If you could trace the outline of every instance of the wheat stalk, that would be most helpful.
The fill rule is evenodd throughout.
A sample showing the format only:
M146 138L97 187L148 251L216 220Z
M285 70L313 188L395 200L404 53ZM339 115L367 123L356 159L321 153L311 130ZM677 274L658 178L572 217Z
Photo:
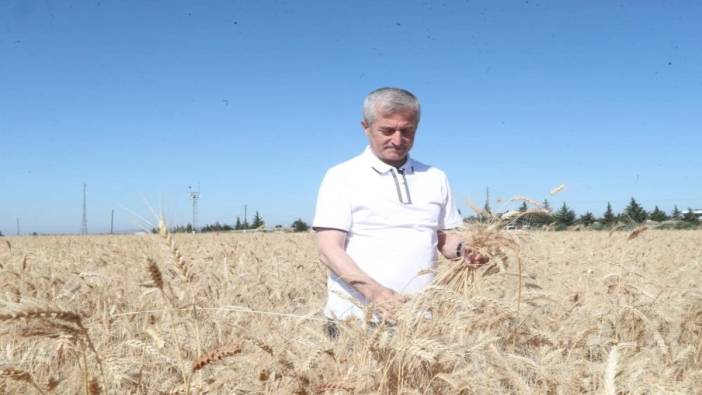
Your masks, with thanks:
M605 391L607 395L617 395L616 386L616 377L618 373L618 369L619 355L620 355L618 346L614 345L611 349L608 357L604 375L604 383Z

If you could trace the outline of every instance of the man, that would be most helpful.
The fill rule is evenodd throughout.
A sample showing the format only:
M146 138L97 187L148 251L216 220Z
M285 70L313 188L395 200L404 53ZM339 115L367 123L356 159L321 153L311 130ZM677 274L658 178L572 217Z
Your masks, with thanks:
M353 303L352 298L362 305L372 303L382 311L386 311L404 299L402 295L419 292L432 281L431 268L436 264L437 250L450 259L463 258L465 263L476 267L485 263L487 258L471 251L468 245L457 236L442 231L462 226L462 220L454 203L446 175L440 170L417 161L409 157L420 118L420 106L416 97L406 90L394 88L381 88L370 93L364 101L362 126L370 144L361 155L333 167L327 171L319 191L313 227L316 232L320 259L331 271L328 280L328 297L324 315L332 319L344 319L351 316L363 318L363 311Z

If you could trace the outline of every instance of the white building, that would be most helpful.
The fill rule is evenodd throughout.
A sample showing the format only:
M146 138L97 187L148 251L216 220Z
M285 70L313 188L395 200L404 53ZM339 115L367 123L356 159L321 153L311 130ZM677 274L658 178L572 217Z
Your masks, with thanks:
M692 212L697 218L697 219L702 221L702 209L693 209ZM687 213L687 211L684 211L683 214L684 216L684 213Z

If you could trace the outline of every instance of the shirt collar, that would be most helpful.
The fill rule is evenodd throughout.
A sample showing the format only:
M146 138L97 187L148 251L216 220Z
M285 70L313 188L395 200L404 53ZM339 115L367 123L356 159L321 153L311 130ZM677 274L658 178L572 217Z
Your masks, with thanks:
M412 158L408 154L405 162L401 167L397 168L384 162L377 157L371 150L370 146L367 146L362 154L362 156L366 162L371 167L379 174L385 174L389 172L393 169L402 171L406 174L410 174L414 172L414 166Z

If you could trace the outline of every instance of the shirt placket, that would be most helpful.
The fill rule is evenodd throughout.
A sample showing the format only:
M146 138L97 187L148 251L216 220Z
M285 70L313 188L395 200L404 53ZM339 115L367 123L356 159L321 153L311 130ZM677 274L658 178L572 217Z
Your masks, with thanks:
M399 173L400 177L396 174L395 169L390 169L391 174L395 185L399 201L404 204L412 204L412 202L409 187L407 182L406 173L404 169L397 169L397 173ZM404 190L404 195L402 194Z

